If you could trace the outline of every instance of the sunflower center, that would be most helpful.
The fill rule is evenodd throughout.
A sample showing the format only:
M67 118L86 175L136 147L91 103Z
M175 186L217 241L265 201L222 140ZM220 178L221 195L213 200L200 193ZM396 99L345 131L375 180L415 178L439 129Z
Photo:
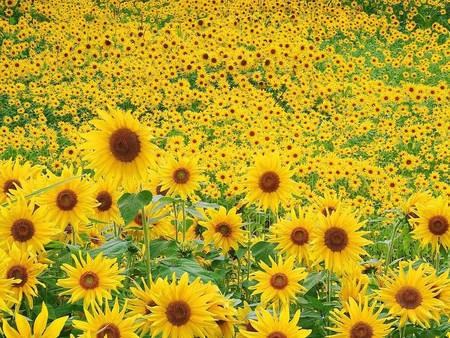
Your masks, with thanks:
M431 233L437 236L443 235L444 234L448 231L449 227L449 223L447 219L443 216L437 215L439 216L434 216L430 218L428 223L428 227Z
M99 279L97 274L93 272L89 271L82 274L79 280L79 283L81 287L88 290L93 289L98 287L99 283Z
M301 227L296 227L296 228L292 230L290 238L291 238L291 241L297 245L302 245L308 242L309 238L309 234L307 230L305 228Z
M274 192L279 188L280 184L280 178L278 174L272 171L268 171L261 175L260 179L259 180L259 186L262 191L266 193L270 193Z
M366 323L360 321L353 325L350 331L350 338L371 338L374 336L372 327Z
M422 302L422 296L421 294L416 288L408 286L405 286L398 290L395 296L397 303L401 305L403 308L410 309L414 309L418 307Z
M328 207L324 207L321 212L324 216L326 216L330 215L337 210L334 207L330 206Z
M174 301L169 304L166 311L166 316L170 323L176 326L181 326L187 323L189 320L191 316L191 311L190 307L186 302L182 301Z
M223 237L230 237L232 233L232 231L230 225L227 223L223 222L216 225L216 232L220 233Z
M73 191L69 189L65 189L60 192L59 193L56 200L58 208L65 211L67 211L72 210L76 205L78 201L77 196L74 191Z
M112 197L110 193L106 191L102 191L96 196L97 201L101 204L96 208L100 211L104 211L103 212L108 210L111 208L113 201L112 202Z
M173 174L173 179L175 183L179 184L183 184L187 183L190 177L190 175L189 171L185 168L179 168L175 170Z
M17 219L13 224L11 228L11 233L14 239L15 240L21 242L25 242L31 239L35 233L35 229L33 224L30 220L24 219Z
M283 273L275 273L275 274L271 276L270 283L275 289L284 289L288 284L288 277Z
M266 337L269 338L288 338L286 337L288 336L283 333L279 331L276 331L271 333Z
M25 267L21 265L15 265L10 268L7 273L7 278L10 279L16 279L21 281L17 283L13 283L14 288L15 287L21 287L25 285L28 279L28 273L26 267Z
M324 236L324 240L325 244L331 251L336 252L341 251L347 246L348 242L348 236L345 230L342 229L337 227L332 227L326 231Z
M11 191L12 190L16 190L18 186L19 187L21 188L22 186L20 182L18 180L14 179L9 179L11 180L8 180L4 183L3 188L4 193L7 193Z
M137 134L131 130L127 128L122 128L115 131L110 137L109 142L110 150L116 159L122 162L131 162L137 158L141 151L141 143Z
M108 324L103 325L97 333L96 338L120 338L121 336L120 330L119 329L116 325L111 323L106 323Z

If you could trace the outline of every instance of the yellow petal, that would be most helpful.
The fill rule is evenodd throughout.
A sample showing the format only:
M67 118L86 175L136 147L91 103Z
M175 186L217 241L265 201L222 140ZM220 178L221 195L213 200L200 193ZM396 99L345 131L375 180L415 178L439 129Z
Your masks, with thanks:
M69 316L65 316L57 319L50 324L45 332L42 336L42 338L55 338L59 337L60 333L62 330Z
M48 318L48 311L46 306L45 303L42 303L42 308L34 323L33 327L34 333L35 336L40 337L44 331L45 330Z

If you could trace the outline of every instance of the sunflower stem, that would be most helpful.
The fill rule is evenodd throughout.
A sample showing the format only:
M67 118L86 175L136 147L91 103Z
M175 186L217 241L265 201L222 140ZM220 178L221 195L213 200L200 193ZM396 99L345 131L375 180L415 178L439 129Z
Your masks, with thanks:
M329 303L331 302L332 294L332 287L331 289L332 281L332 272L329 270L327 270L327 302Z
M434 265L434 267L436 271L436 273L439 273L440 267L440 252L438 247L435 254Z
M246 278L247 282L248 283L250 279L251 263L251 255L252 257L251 250L251 244L252 228L252 224L253 223L249 222L248 227L248 234L247 253L247 274ZM248 301L250 298L250 292L248 292Z
M183 244L186 240L186 213L185 202L183 199L182 204L182 219L183 225L182 234L182 238Z
M149 279L149 283L153 282L152 281L151 268L151 260L150 245L149 230L147 222L144 208L142 208L141 215L142 219L142 223L144 231L144 237L145 251L146 265L147 275Z
M385 268L385 273L386 273L391 262L391 259L394 242L395 237L397 233L398 228L401 222L401 219L398 219L393 228L389 243L386 257Z
M179 243L178 232L178 216L176 203L174 200L173 204L173 208L175 220L175 231L176 229L175 235L175 239L177 244Z

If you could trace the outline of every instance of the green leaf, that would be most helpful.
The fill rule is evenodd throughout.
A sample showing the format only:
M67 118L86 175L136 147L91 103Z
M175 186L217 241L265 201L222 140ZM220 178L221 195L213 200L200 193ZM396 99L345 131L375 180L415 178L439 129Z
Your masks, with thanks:
M302 282L303 285L306 289L305 293L312 289L315 286L323 280L324 276L324 272L311 272L311 274L310 272L303 283Z
M140 192L136 194L126 193L120 197L118 201L118 205L120 210L121 215L125 223L125 224L129 224L138 214L141 209L142 209L152 201L152 195L150 191L145 190Z
M269 257L275 258L276 257L275 250L275 244L263 241L261 241L252 246L251 251L256 261L260 261L261 260L265 262L266 263L270 263Z
M184 258L173 257L160 261L156 269L159 277L172 277L174 272L178 278L182 276L186 271L189 275L189 279L194 279L197 277L201 278L204 282L210 281L214 281L213 274L203 268L195 261Z
M173 256L177 253L177 249L178 247L176 241L172 240L156 239L157 240L152 240L150 243L150 254L152 259L157 258L161 256L169 257Z
M131 242L117 239L113 239L108 241L98 248L90 250L90 254L94 256L95 256L101 253L108 257L122 257L128 250L130 243Z

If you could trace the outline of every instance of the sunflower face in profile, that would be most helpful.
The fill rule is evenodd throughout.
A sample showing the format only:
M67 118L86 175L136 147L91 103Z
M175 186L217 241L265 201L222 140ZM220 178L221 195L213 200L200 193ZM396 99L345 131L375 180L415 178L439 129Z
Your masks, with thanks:
M362 225L358 222L353 214L347 210L343 209L339 209L327 216L319 215L319 223L314 233L314 239L312 245L313 251L318 261L324 261L326 268L335 272L340 273L348 266L359 262L361 256L367 252L362 247L372 242L362 236L368 232L362 231L358 231Z
M417 205L417 217L413 220L415 227L413 231L413 235L421 244L423 246L431 245L432 249L436 251L442 246L447 249L450 248L450 211L449 200L439 197L428 202L428 203Z
M117 183L129 189L135 189L139 182L143 181L147 176L148 169L154 161L155 146L150 143L150 131L136 119L129 112L125 113L119 110L112 110L109 112L98 111L100 119L93 122L94 126L98 129L84 135L86 142L84 146L87 152L86 159L90 162L90 166L97 174L112 180Z
M85 261L80 254L80 259L73 255L75 266L64 264L61 269L68 274L67 278L58 280L57 285L68 290L61 293L61 295L71 295L69 302L74 303L83 298L84 307L97 304L102 305L104 299L108 300L112 298L111 293L122 286L121 281L125 278L121 274L124 270L119 268L116 259L105 258L101 253L93 259L88 255Z
M425 270L426 267L422 265L415 269L410 264L406 268L402 267L399 268L398 274L392 273L392 276L386 276L383 280L385 286L379 290L379 299L384 302L385 307L389 309L389 314L400 318L400 326L404 326L408 319L411 323L420 325L423 327L429 327L431 320L439 321L440 315L440 311L444 309L445 305L441 300L436 297L438 290L433 286L435 281Z
M196 157L190 157L188 158L182 158L178 160L173 158L169 158L161 165L160 172L161 183L158 189L167 195L174 196L179 196L184 199L192 195L197 190L200 188L200 183L203 179Z
M369 306L367 298L365 301L357 301L351 297L348 303L345 304L346 311L340 310L336 310L331 313L331 320L335 326L329 329L336 333L330 336L333 338L378 338L387 337L391 330L390 325L385 322L387 318L380 316L382 308L376 309L375 305Z
M265 157L260 156L255 159L255 166L249 169L247 176L246 184L247 200L250 202L256 202L256 204L264 209L270 209L276 211L278 208L280 203L286 203L291 196L295 189L295 183L290 179L292 174L288 168L282 166L279 156L275 155L268 155Z
M6 201L16 190L21 188L28 192L25 188L31 180L37 179L41 172L41 167L31 165L28 161L21 164L19 161L5 160L7 161L0 161L0 204Z
M244 239L244 232L241 228L242 220L238 214L236 208L232 208L227 212L224 207L220 207L219 210L208 210L207 213L210 219L209 221L198 223L207 229L202 233L205 240L205 244L214 243L215 247L221 249L226 253L228 252L230 248L237 249L239 245Z
M271 265L270 267L263 262L259 264L264 271L259 271L254 273L253 277L258 283L252 287L254 290L254 294L261 294L261 300L264 305L272 301L277 304L288 305L290 301L296 297L295 296L306 289L298 283L306 278L307 274L304 268L295 268L294 265L295 257L289 257L284 263L280 255L280 257L277 264L271 257Z
M108 180L99 180L95 185L95 189L93 190L93 194L97 203L97 207L94 207L94 212L92 216L93 219L104 222L116 222L116 223L120 221L120 216L118 207L117 202L119 197L117 189L114 185L112 181Z

